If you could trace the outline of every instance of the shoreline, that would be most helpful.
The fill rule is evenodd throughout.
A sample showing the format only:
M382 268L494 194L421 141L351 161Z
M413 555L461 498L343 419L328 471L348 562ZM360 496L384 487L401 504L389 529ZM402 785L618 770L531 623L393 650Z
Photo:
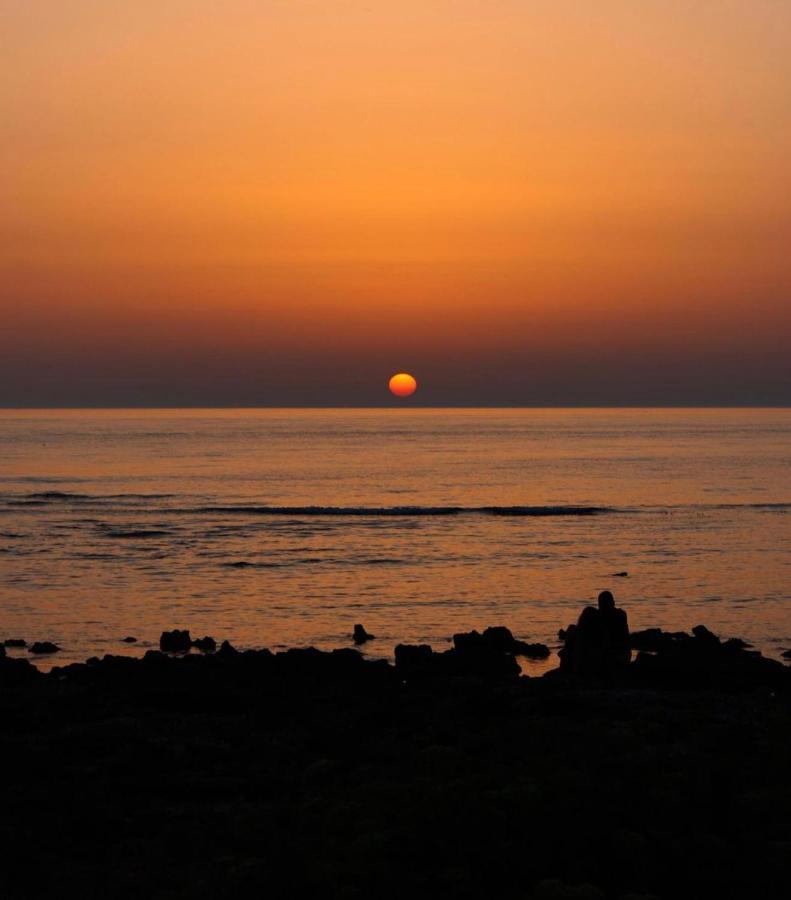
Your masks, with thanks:
M2 885L10 900L61 893L90 898L228 898L250 892L278 899L315 893L327 898L525 898L529 900L624 900L628 898L783 897L791 876L791 668L702 629L684 637L654 629L631 635L643 650L614 678L578 679L553 670L542 677L521 677L512 650L542 653L499 629L457 635L453 648L438 654L427 647L399 645L395 663L365 659L355 650L238 651L223 643L214 652L174 654L153 650L140 659L112 656L41 672L23 659L0 658L0 751L4 756L0 837L7 852ZM163 634L166 645L187 644L183 631Z

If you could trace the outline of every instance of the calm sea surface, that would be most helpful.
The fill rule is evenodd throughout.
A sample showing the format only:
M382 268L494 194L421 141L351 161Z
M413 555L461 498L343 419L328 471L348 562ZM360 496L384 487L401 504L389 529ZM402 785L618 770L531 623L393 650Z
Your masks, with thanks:
M453 631L506 623L519 636L556 645L556 635L600 589L611 588L635 627L689 628L701 621L725 635L741 635L774 656L791 643L791 410L343 410L222 410L0 411L0 638L52 639L64 647L57 663L108 653L144 653L164 628L183 627L246 647L344 646L355 621L379 637L366 652L386 656L399 641L422 641L442 648ZM134 646L119 642L126 634L140 638Z

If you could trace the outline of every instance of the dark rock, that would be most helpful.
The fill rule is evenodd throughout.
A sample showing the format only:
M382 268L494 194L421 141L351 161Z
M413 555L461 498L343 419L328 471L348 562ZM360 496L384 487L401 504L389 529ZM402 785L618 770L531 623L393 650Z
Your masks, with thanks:
M641 649L631 669L632 683L645 687L681 689L708 689L747 690L762 687L779 688L787 683L787 668L778 661L765 658L757 651L749 650L749 644L738 638L732 638L723 642L705 626L699 625L693 629L693 639L682 633L665 633L655 628L634 636L639 639L632 643Z
M632 649L650 652L658 652L669 648L678 641L691 640L690 635L684 632L665 632L659 628L651 628L640 631L630 633L630 645Z
M454 634L452 638L453 646L459 653L474 652L486 649L494 649L484 641L483 635L475 629L473 631Z
M710 647L719 646L721 642L718 636L713 633L704 625L697 625L692 630L692 634L700 643Z
M456 650L461 653L478 652L486 652L526 656L532 658L547 658L550 654L549 648L540 643L531 644L515 638L510 630L504 626L492 626L485 629L482 634L475 630L464 633L458 633L453 636L453 643Z
M0 656L0 686L12 688L20 687L45 676L32 664L26 659L16 659L5 656Z
M218 652L218 655L224 657L233 657L239 655L239 651L231 645L229 641L225 640L222 643Z
M791 649L790 649L783 651L781 655L783 659L791 659Z
M123 637L122 642L127 643L133 643L137 642L137 638L132 636L128 636L124 638Z
M612 577L619 577L621 578L628 577L628 572L626 571L622 571L620 572L612 573Z
M505 653L514 652L513 648L515 640L511 631L506 626L492 626L486 628L482 635L483 641L488 645L490 649ZM472 633L477 635L477 632Z
M62 648L50 641L34 642L29 649L29 652L37 655L50 654L57 652Z
M6 657L6 652L5 647L6 646L0 645L0 657L2 658Z
M189 651L192 645L192 640L188 630L174 630L172 631L166 631L161 634L159 645L162 652L180 653L184 653Z
M397 673L405 678L418 674L424 674L428 672L431 666L433 654L431 646L425 644L419 645L408 645L400 644L395 647L395 665Z
M733 652L748 649L752 646L749 643L739 638L730 638L722 644L724 650Z
M26 640L22 639L5 639L3 643L5 647L19 648L23 648L27 646Z
M359 645L371 640L375 639L375 636L367 632L362 624L355 624L354 627L352 636L354 643Z
M204 653L211 654L215 652L217 647L215 639L209 635L202 638L192 641L192 645Z
M558 879L547 879L537 884L533 897L537 900L603 900L604 894L597 888L591 884L569 885Z
M533 659L545 659L549 657L551 652L548 646L539 642L533 643L529 643L515 639L513 646L513 652L517 655Z

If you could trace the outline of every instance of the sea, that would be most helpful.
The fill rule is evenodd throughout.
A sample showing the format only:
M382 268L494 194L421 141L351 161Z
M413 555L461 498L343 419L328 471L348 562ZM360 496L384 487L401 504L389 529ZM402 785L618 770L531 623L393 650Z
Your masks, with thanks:
M444 650L455 632L506 624L520 638L559 648L557 633L605 588L613 591L634 629L657 626L678 631L703 623L724 637L740 636L771 657L791 647L791 409L431 409L402 406L378 409L222 409L0 410L0 639L53 640L62 651L36 661L42 668L109 654L140 655L157 646L161 631L176 628L229 641L239 648L346 647L356 622L377 637L363 648L368 656L390 657L397 642L420 642ZM529 674L558 664L554 653L547 662L523 664Z

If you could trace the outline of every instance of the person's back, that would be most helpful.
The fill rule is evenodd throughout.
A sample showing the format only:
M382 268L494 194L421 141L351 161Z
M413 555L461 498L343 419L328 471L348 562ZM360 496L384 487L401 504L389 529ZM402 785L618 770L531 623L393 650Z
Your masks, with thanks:
M630 639L627 614L624 610L616 607L613 595L610 591L604 591L599 594L598 603L603 637L605 661L607 668L618 667L628 664L631 658Z
M576 624L569 626L565 633L565 644L560 653L562 669L577 679L594 681L611 678L618 669L629 663L631 655L628 622L625 610L616 608L612 592L604 591L599 595L597 607L589 606L582 611Z

